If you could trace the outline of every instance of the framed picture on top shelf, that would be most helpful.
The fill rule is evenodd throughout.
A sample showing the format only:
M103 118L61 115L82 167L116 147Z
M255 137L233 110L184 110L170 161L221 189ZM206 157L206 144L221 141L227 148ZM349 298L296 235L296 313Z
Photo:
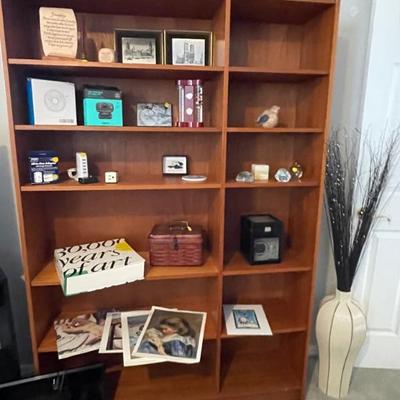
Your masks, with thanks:
M165 31L165 57L167 64L177 65L210 66L213 62L212 58L213 50L213 36L212 32L194 31Z
M163 52L162 48L163 38L163 32L161 31L132 30L126 29L115 29L115 45L118 62L129 64L163 64Z

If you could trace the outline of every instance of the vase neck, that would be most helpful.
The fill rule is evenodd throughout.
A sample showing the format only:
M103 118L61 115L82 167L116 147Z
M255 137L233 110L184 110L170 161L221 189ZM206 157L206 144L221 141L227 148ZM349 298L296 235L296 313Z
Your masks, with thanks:
M344 292L337 289L336 292L336 297L337 297L339 301L350 301L352 299L352 295L351 291L349 292Z

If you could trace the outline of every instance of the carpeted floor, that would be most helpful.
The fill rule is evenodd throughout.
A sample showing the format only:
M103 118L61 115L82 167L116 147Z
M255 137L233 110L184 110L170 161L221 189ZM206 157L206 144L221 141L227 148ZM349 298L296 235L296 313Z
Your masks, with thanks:
M396 370L359 369L356 368L354 371L349 394L344 400L400 400L400 371ZM319 391L317 383L318 382L317 373L317 363L315 358L310 361L309 382L309 386L306 400L331 400L331 398L324 395Z

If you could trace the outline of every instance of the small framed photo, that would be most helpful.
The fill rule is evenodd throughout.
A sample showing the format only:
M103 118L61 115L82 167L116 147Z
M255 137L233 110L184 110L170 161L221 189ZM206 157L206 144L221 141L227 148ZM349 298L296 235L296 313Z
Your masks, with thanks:
M127 30L123 29L117 29L115 32L115 46L117 50L117 58L118 62L130 64L160 64L163 62L162 51L162 39L163 35L162 31Z
M171 127L173 118L172 117L172 105L168 101L163 103L141 103L137 104L137 126L141 126L144 127L148 126L157 127Z
M144 326L140 336L134 348L134 354L138 356L153 358L157 360L162 360L188 364L192 364L200 362L207 313L201 312L197 312L168 309L157 307L152 307L151 313Z
M162 167L163 175L188 175L188 157L183 155L164 155L162 162Z
M121 312L114 312L112 313L108 313L106 319L103 331L103 333L100 345L99 353L122 353L122 337L121 316Z
M168 64L177 65L186 65L201 66L212 65L213 40L213 36L211 32L187 31L166 31L165 35L166 49L166 59Z
M227 335L239 335L262 336L268 336L273 335L262 305L223 305Z

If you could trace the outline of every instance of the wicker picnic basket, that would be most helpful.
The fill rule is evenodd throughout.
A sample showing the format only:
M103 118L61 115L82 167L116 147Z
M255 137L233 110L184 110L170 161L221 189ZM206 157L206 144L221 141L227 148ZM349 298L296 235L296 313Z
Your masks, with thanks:
M203 255L204 233L200 226L190 226L188 222L184 221L177 221L170 224L163 224L154 226L149 236L150 250L150 264L154 266L199 266L203 264Z

